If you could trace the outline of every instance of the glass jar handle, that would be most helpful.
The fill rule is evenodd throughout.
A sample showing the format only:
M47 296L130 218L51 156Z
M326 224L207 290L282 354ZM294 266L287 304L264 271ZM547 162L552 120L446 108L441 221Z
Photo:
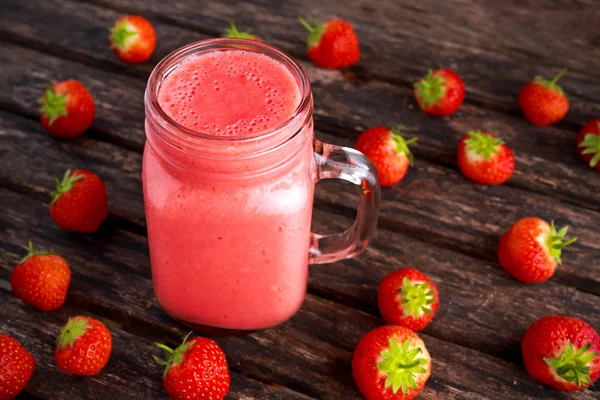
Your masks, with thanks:
M374 236L378 218L380 195L380 186L377 172L374 166L367 157L354 149L328 144L314 140L314 156L316 161L318 180L327 179L341 179L352 183L357 186L359 193L359 201L357 217L352 226L342 233L323 235L312 233L309 260L310 264L327 263L353 257L359 254L367 247Z

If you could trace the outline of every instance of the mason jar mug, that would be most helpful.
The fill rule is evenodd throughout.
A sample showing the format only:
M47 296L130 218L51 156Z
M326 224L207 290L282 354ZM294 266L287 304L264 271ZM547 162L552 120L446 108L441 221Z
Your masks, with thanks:
M355 256L366 248L374 234L379 206L379 184L376 171L367 158L355 150L322 143L313 137L313 101L308 78L300 65L287 55L267 44L241 39L213 39L188 45L173 52L159 63L150 76L145 95L145 130L147 139L143 159L143 184L154 291L159 304L168 315L193 328L216 333L242 332L272 327L292 317L301 306L306 292L309 264L326 263ZM270 57L278 67L287 69L297 85L299 98L297 107L277 126L225 135L215 135L183 125L167 113L158 97L167 76L189 60L208 53L217 58L228 52L241 52ZM359 193L357 220L347 231L338 234L320 235L310 231L315 184L322 179L340 179L355 183ZM242 92L230 94L235 97L244 97Z

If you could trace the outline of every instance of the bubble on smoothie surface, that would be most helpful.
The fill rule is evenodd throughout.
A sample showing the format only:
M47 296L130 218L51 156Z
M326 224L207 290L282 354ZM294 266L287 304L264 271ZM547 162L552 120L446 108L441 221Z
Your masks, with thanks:
M170 72L164 79L159 89L158 98L159 104L168 115L183 126L192 130L217 136L251 136L258 132L277 126L291 116L301 100L300 90L296 81L289 69L271 57L253 52L237 50L211 52L188 58Z

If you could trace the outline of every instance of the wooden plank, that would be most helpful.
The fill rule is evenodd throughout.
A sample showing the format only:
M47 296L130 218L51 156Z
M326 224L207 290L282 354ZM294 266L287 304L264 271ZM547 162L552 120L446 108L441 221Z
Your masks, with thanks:
M452 2L442 7L432 0L414 6L411 2L389 2L375 6L366 0L324 2L314 1L275 2L271 0L219 2L215 0L203 2L200 8L194 0L178 1L175 5L157 0L85 0L126 13L138 13L160 21L214 35L221 35L231 19L235 19L242 28L250 28L260 37L300 58L306 58L305 31L297 22L300 15L322 19L339 16L353 22L361 43L361 62L350 70L350 75L361 79L383 79L405 86L411 85L430 68L452 67L462 75L467 83L467 100L517 112L516 94L525 81L537 75L552 77L564 66L575 68L561 84L573 101L567 120L579 126L585 121L598 117L600 107L594 99L600 98L600 85L590 85L590 81L598 81L598 68L590 68L590 51L596 53L593 36L584 34L599 16L597 7L554 6L555 11L535 5L535 12L526 12L534 7L533 2L518 6L518 0L498 4L493 0L488 0L475 6L470 2ZM538 24L549 24L553 29L532 29L532 23L518 25L520 21L530 18ZM493 23L481 23L479 17L490 13ZM571 23L584 14L583 22ZM540 43L540 36L553 39ZM562 24L555 21L557 15L563 19ZM473 42L486 42L482 48ZM580 47L588 50L577 51Z
M20 117L13 117L5 112L0 112L2 121L0 129L0 152L4 153L0 177L7 184L22 184L34 191L44 192L48 195L55 187L54 178L62 176L67 169L90 169L104 179L109 195L109 209L113 215L132 220L141 225L145 225L145 216L143 206L141 179L141 154L121 149L113 145L83 137L73 142L53 139L44 133L37 122Z
M2 287L9 284L4 281L0 287L0 332L14 337L34 356L36 363L35 373L23 393L54 400L91 399L111 399L118 400L167 398L162 388L161 369L152 359L151 354L160 354L153 341L124 331L114 326L114 322L107 321L113 340L113 350L107 366L98 374L92 377L84 378L68 375L57 369L54 358L54 343L61 328L71 315L85 315L96 317L83 310L69 306L64 307L57 311L49 313L42 313L16 299L8 289ZM278 389L231 371L231 387L227 398L238 399L258 398L263 399L308 399L306 397L284 389Z
M572 207L545 197L507 187L486 187L473 184L463 178L455 171L419 160L402 184L383 191L380 225L444 248L455 250L496 263L496 248L500 236L516 219L529 215L537 215L548 220L555 219L558 224L569 224L579 241L564 251L564 264L552 279L600 295L600 233L595 229L600 213ZM0 112L0 133L3 137L0 148L9 155L10 167L0 170L0 179L15 185L23 184L35 187L37 191L51 188L52 176L58 176L69 167L85 167L96 171L106 180L111 211L120 217L130 219L139 224L144 224L144 211L141 187L141 155L106 143L98 142L85 136L70 142L58 141L47 136L36 122ZM350 213L356 203L356 191L351 187L328 182L317 191L318 204L330 204ZM326 140L348 145L349 140L320 134Z
M433 167L419 166L439 177L430 182L409 175L407 186L396 196L402 196L402 201L396 203L386 199L387 215L397 215L396 229L405 231L404 236L382 231L379 237L393 237L392 244L383 245L379 240L367 254L376 254L390 264L389 269L401 263L404 246L419 249L409 254L426 254L428 259L417 261L415 265L436 265L434 271L445 270L445 279L457 279L476 282L483 266L487 272L494 271L494 284L487 285L483 293L474 293L475 299L467 292L458 292L455 297L468 299L459 315L471 313L479 319L486 309L478 307L488 299L487 293L494 291L494 285L509 287L513 290L525 290L523 298L535 297L539 286L524 286L509 278L500 270L495 258L495 247L499 233L482 235L481 229L493 227L496 232L502 227L503 219L499 217L497 225L478 223L476 216L477 205L465 206L462 201L455 200L449 195L435 199L421 190L448 179ZM24 148L23 143L28 142L34 155L43 148L46 155L43 163L31 163L25 168L27 158L17 162L18 155L9 158L17 164L11 175L15 180L43 186L52 179L45 171L48 160L57 167L57 174L74 163L69 155L78 155L80 145L85 149L97 148L98 153L113 155L110 161L114 168L98 165L108 183L111 204L127 204L126 215L138 215L143 221L143 207L139 182L121 182L118 177L122 170L132 171L132 176L139 176L140 156L104 143L82 138L76 142L58 142L41 134L37 140L30 140L31 135L23 132L35 131L37 123L21 119L9 117L0 113L0 126L5 135L3 142L9 148ZM317 279L311 281L311 290L351 305L375 312L374 293L381 275L372 271L368 262L357 268L346 268L345 272L329 274L329 268L315 268ZM593 220L589 220L589 234L580 239L584 247L565 250L566 265L560 268L553 281L564 282L597 294L598 270L597 250L594 246ZM479 261L425 245L421 242L405 238L408 234L443 247L456 248L492 262ZM493 320L487 335L476 335L484 340L476 347L483 351L492 352L497 348L494 341L488 339L497 336L498 328ZM334 200L338 203L351 204L354 200L347 186L339 190L318 190L319 198L341 197L340 193L347 193L347 198ZM553 285L547 297L560 299L558 304L568 305L571 297L577 298L577 293L561 296L556 294L571 290ZM452 208L462 210L463 216L456 220L447 216L435 222L436 215L446 215L452 201L458 202ZM507 305L501 295L497 300L484 304L499 311ZM566 313L570 310L593 310L587 302L582 305L565 307L560 310ZM455 266L470 270L472 274L468 276L454 274ZM330 219L322 220L317 213L315 221L321 227L332 223ZM544 313L556 312L558 305L548 302L549 308ZM370 294L367 308L362 307L365 291ZM457 193L465 189L459 188L451 191L440 189L440 193ZM590 219L590 214L577 217L580 223ZM446 339L456 341L458 337L449 331ZM355 285L356 280L370 282L370 286ZM465 329L463 325L448 324L456 327L455 333ZM93 154L84 157L92 162L96 158ZM437 261L436 254L443 254L443 262ZM336 264L334 272L347 264ZM472 220L473 229L463 221ZM387 190L384 195L393 194L394 190ZM526 215L528 211L511 211ZM9 123L14 123L17 128L9 128ZM505 215L507 211L501 208L500 215ZM510 339L518 340L519 332ZM68 145L68 154L61 146ZM530 320L521 320L523 327ZM427 176L424 172L411 174ZM22 138L15 142L13 135ZM478 249L477 245L483 243L484 248ZM460 289L460 281L453 284ZM575 233L579 235L580 231L575 226ZM538 207L535 201L530 207ZM377 258L373 257L370 262L376 262ZM512 201L507 206L515 207ZM405 209L412 204L414 209ZM466 243L475 242L471 247ZM461 304L456 299L453 304ZM495 194L492 199L497 202Z
M531 1L511 0L499 2L494 0L449 2L430 0L415 2L384 2L376 7L365 0L338 1L324 3L320 12L334 13L339 10L350 16L355 17L362 23L377 21L376 26L392 35L396 33L409 37L426 38L431 42L455 47L457 52L467 47L507 55L512 59L535 64L553 65L557 67L566 67L585 72L598 77L597 69L600 65L600 52L591 33L597 28L596 24L600 15L596 4L593 0L573 1L557 0ZM590 71L590 66L597 71Z
M512 279L496 264L431 246L421 241L380 228L374 241L360 257L326 265L312 267L309 287L311 292L360 309L378 316L377 290L380 282L387 274L399 268L410 267L417 268L430 276L439 288L441 305L433 323L425 328L424 332L435 337L519 363L521 362L520 343L523 334L533 320L546 315L570 315L588 321L591 325L600 327L600 303L597 297L557 283L552 280L538 285L525 284ZM336 217L325 211L318 210L314 215L313 224L318 232L325 228L330 232L339 232L350 225L350 219Z
M170 319L160 311L151 293L151 282L145 238L110 227L96 235L72 235L55 228L45 215L46 209L42 203L5 190L0 190L0 197L6 211L0 217L2 231L0 237L0 279L7 279L16 259L8 253L22 253L27 238L33 238L41 249L52 247L67 259L73 272L73 278L67 302L69 306L79 307L120 322L124 329L139 332L154 340L176 340L186 329ZM277 383L318 398L329 399L361 399L353 384L350 371L352 352L359 338L368 331L383 324L379 318L309 294L300 312L290 321L278 327L243 337L217 338L219 343L226 353L231 368L246 375ZM532 399L540 397L561 399L562 395L531 380L519 365L422 334L424 340L434 358L433 374L421 397L425 399L447 398L454 399L507 398ZM577 393L572 399L595 399L595 392L587 390Z
M465 179L459 172L418 160L400 185L384 189L382 193L380 226L384 227L438 246L470 255L497 264L497 247L501 236L516 220L529 216L537 216L549 222L553 219L559 226L570 225L570 236L579 237L578 241L563 251L563 265L559 267L552 280L573 286L590 293L600 295L600 234L596 227L600 217L600 213L555 201L550 197L522 191L504 185L496 186L476 185ZM324 191L320 200L347 207L345 212L354 213L349 208L355 204L355 193L339 188ZM352 140L339 138L337 144L352 145Z
M463 309L457 315L472 315L477 319L483 318L488 309L479 307L484 304L491 309L501 310L506 304L506 298L501 296L490 302L485 303L496 286L522 290L525 298L539 296L537 286L522 286L510 278L495 264L470 258L429 246L419 241L385 231L381 231L378 236L391 239L375 241L374 248L367 252L368 261L357 260L335 264L331 267L316 267L310 287L312 291L323 294L338 301L376 313L375 291L383 273L403 264L404 247L417 248L409 254L420 254L426 259L416 259L413 264L427 266L451 281L459 279L451 285L457 292L452 304L462 304ZM75 142L59 142L40 133L33 141L29 132L38 129L35 122L0 114L0 126L7 152L15 148L24 148L24 143L28 143L32 153L25 153L21 162L18 154L9 157L14 163L13 173L2 178L44 187L51 180L52 172L58 174L81 159L86 159L90 169L100 169L107 183L111 205L124 206L122 210L128 216L133 216L136 222L143 223L143 209L139 173L141 166L141 156L85 137ZM545 303L551 308L535 311L541 314L553 312L562 304L561 312L572 310L582 310L584 318L589 313L593 319L593 309L586 300L583 304L568 306L570 297L578 298L578 292L552 284L552 290L544 297L557 298L559 303ZM477 232L454 237L461 227L445 227L437 230L434 225L423 233L438 237L436 244L446 247L458 245L449 240L475 240ZM487 352L494 352L497 347L498 326L493 318L486 335L476 335L478 349ZM411 225L406 233L415 234L419 224L427 226L435 214L429 207L418 207L423 210L420 222L412 212L402 211L405 229L407 220ZM473 331L477 326L464 327L464 321L443 324L454 328L436 333L449 340L460 342L460 331ZM469 287L461 288L461 281L476 282L482 269L486 274L494 271L493 280L481 291L471 292ZM334 223L333 217L324 218L322 213L317 212L314 217L317 231ZM96 157L94 152L83 157L77 154L95 148L99 154L110 154L112 159L95 163ZM349 188L345 187L341 190L318 190L319 198L328 198L341 191L348 192ZM43 148L45 156L42 162L26 161ZM578 275L570 277L571 270L559 271L569 283L571 278L579 286ZM596 280L591 283L586 282L587 287L597 282L597 262L592 258L591 268ZM123 171L131 171L132 181L122 181L118 178ZM342 231L344 221L349 225L349 221L343 218L335 226L334 231ZM384 269L373 271L370 262L388 266ZM522 328L532 319L519 319L519 314L512 317L517 321L521 321ZM461 266L460 270L470 271L469 275L455 274L456 266ZM402 205L420 200L405 196ZM514 342L522 332L518 330L511 338ZM39 218L48 219L48 214L46 209ZM349 196L344 202L351 203L354 199ZM567 266L577 266L581 264L568 262ZM573 273L580 273L577 268L572 268ZM144 251L143 246L137 245L139 251ZM140 296L152 297L151 292ZM48 173L47 163L53 165ZM432 216L426 217L426 212L432 212ZM569 249L565 259L572 253ZM464 340L474 340L469 336ZM493 258L496 253L491 249ZM115 302L122 301L118 297ZM431 186L428 182L424 187ZM441 261L437 261L442 254Z
M408 134L419 135L421 139L415 146L416 157L456 168L455 153L456 144L467 130L487 129L504 138L515 151L517 159L517 170L508 185L551 195L563 201L600 210L600 176L583 162L575 150L575 136L572 130L551 127L542 129L535 128L522 118L467 105L454 117L447 119L432 118L414 109L411 90L380 82L352 84L336 71L325 71L303 62L304 66L311 78L316 104L315 114L317 125L339 136L356 138L360 131L370 126L403 124ZM121 76L94 70L8 45L4 53L8 55L5 68L10 72L4 86L5 97L0 99L6 108L16 107L29 115L36 115L35 104L31 100L38 97L47 81L75 77L85 82L97 99L98 107L95 129L112 141L139 150L143 144L143 83L136 80L126 80ZM111 65L113 69L119 69L122 65L105 44L105 26L118 17L118 13L84 4L64 2L53 4L51 0L38 4L34 2L21 2L6 10L5 19L14 19L18 15L28 15L30 19L22 24L5 24L33 40L43 40L45 45L61 46L77 53L75 59ZM151 61L156 61L173 49L192 41L204 38L192 31L161 24L155 24L160 33L159 48ZM41 14L32 12L31 8L42 8L44 17L69 22L53 28L39 20ZM71 38L70 32L74 26L87 33L81 38ZM114 106L114 98L122 99L121 107L128 112L117 112ZM143 64L138 72L145 77L152 64ZM23 81L31 82L27 87L22 86Z

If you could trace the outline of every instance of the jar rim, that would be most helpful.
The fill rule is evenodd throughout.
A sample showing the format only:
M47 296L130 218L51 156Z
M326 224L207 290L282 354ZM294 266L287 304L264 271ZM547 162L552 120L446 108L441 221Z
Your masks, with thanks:
M146 89L146 104L152 113L158 116L161 121L160 126L170 132L181 133L188 138L211 140L223 142L247 143L269 138L280 132L306 113L311 106L311 93L309 79L302 67L294 58L273 46L257 40L232 38L214 38L191 43L179 48L168 55L157 64L150 75ZM301 94L301 100L292 114L278 125L259 131L252 135L234 136L218 136L187 128L168 115L160 105L158 99L158 93L162 78L182 61L189 57L203 52L228 50L229 49L247 50L261 53L271 57L285 66L299 82L299 87Z

